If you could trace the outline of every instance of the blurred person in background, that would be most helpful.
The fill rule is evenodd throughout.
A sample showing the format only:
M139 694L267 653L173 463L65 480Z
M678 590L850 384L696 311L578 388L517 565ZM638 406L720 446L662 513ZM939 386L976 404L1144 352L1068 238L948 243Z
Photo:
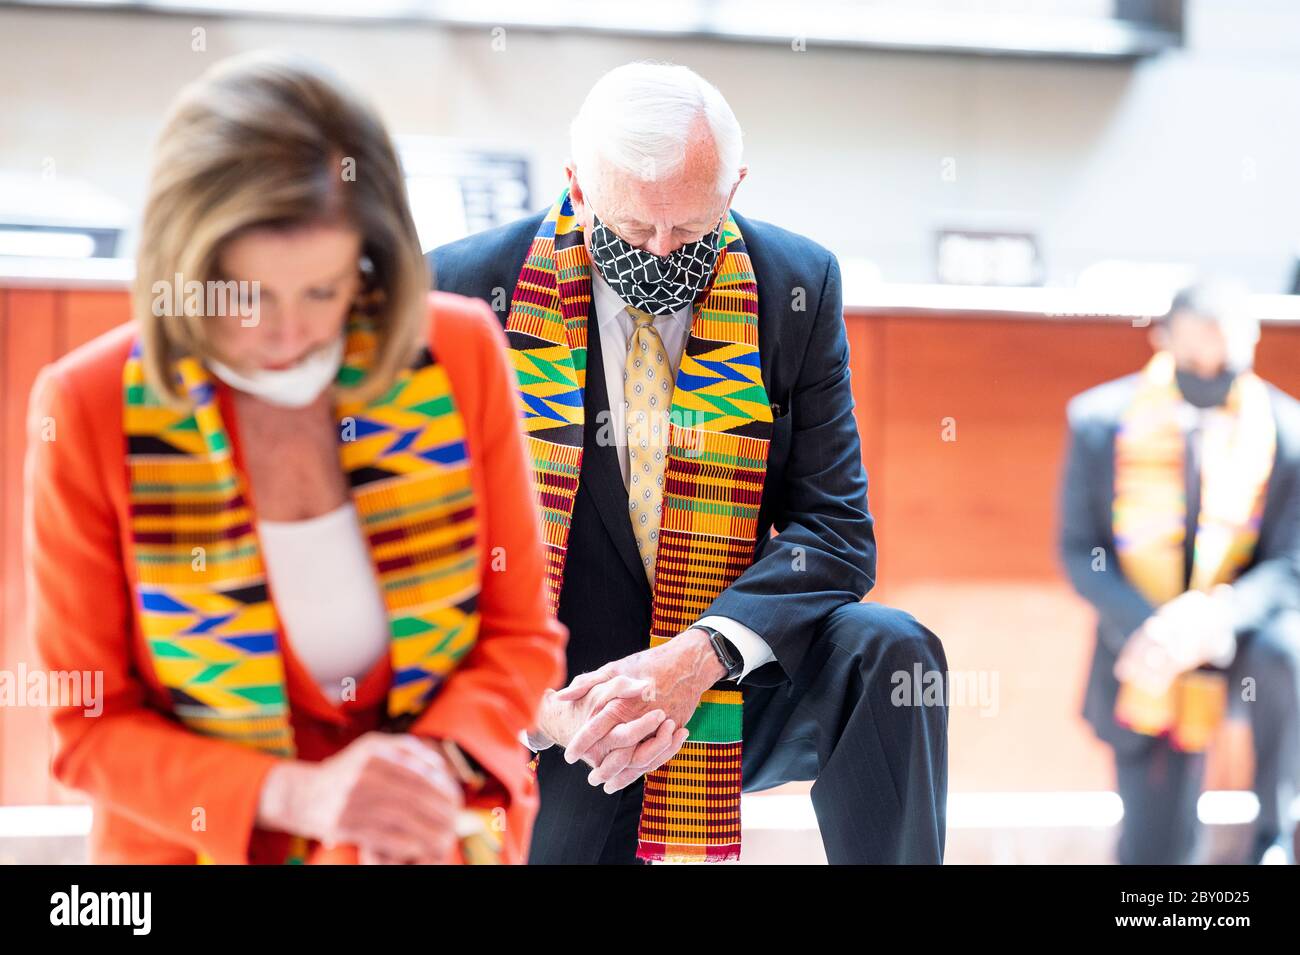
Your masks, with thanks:
M531 856L541 862L719 861L740 855L740 794L795 780L815 780L810 795L829 862L940 862L943 856L947 786L946 659L939 639L907 613L860 600L875 583L876 549L851 390L839 267L832 253L803 237L732 211L731 202L745 174L737 119L719 90L684 66L638 62L617 68L594 84L572 125L567 185L548 212L435 249L430 258L439 287L496 302L513 351L548 544L552 597L569 632L570 686L546 697L531 744L539 750L540 811ZM898 674L923 673L932 691L894 702Z
M25 533L34 637L45 666L56 671L103 671L104 710L93 719L71 705L55 708L53 774L94 801L90 860L117 863L280 863L335 859L398 863L523 861L536 808L535 785L519 735L534 722L543 691L562 678L564 633L546 605L543 555L503 333L483 303L430 291L395 149L375 113L311 63L255 54L222 63L180 94L158 142L141 233L132 321L77 349L42 371L31 404ZM214 289L253 288L252 308L212 308Z
M1143 370L1076 395L1068 409L1070 441L1062 498L1061 552L1071 583L1098 611L1097 642L1083 710L1100 738L1113 746L1124 813L1118 851L1120 863L1175 864L1193 861L1206 748L1229 707L1244 707L1253 732L1258 809L1250 861L1293 862L1294 802L1300 751L1300 403L1252 373L1259 326L1247 311L1243 290L1226 283L1203 283L1181 290L1149 333L1155 354Z

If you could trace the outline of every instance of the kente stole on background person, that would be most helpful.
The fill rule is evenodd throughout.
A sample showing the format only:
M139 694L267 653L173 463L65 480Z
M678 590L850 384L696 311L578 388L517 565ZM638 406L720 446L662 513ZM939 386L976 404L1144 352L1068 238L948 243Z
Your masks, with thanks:
M1158 352L1142 371L1137 392L1122 417L1116 439L1113 526L1119 563L1126 577L1156 608L1184 592L1186 526L1185 435L1178 418L1183 401L1178 388L1172 354ZM1208 591L1218 584L1232 582L1253 557L1277 442L1267 387L1255 374L1246 371L1236 378L1224 406L1204 411L1201 462L1201 499L1188 589ZM1201 669L1180 674L1166 693L1157 697L1131 684L1122 685L1116 707L1116 720L1136 732L1153 736L1168 735L1173 746L1185 751L1204 750L1226 711L1226 682L1221 672Z

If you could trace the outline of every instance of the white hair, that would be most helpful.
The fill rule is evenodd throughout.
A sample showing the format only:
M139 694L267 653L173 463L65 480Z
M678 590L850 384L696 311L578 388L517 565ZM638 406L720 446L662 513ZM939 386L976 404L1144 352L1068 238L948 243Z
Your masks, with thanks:
M673 174L682 165L692 130L701 117L707 122L718 157L717 188L722 197L729 193L740 173L743 134L732 110L717 88L687 67L665 63L633 62L608 71L592 87L571 125L571 160L579 175L587 174L582 186L590 192L602 175L601 162L646 181L658 181Z

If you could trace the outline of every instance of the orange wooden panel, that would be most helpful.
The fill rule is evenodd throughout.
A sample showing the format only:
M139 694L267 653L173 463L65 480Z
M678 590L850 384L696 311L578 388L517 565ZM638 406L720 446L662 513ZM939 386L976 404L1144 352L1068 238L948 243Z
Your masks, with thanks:
M13 672L21 663L35 669L37 663L24 623L24 574L21 547L23 492L22 469L28 396L38 370L58 355L60 294L46 290L11 289L6 292L6 305L0 335L2 340L3 372L0 376L0 502L0 564L3 568L0 598L4 609L0 621L0 668ZM50 732L46 713L39 708L0 708L0 757L4 770L0 775L0 804L50 802L53 797L53 786L47 774Z
M1256 370L1265 379L1294 396L1300 397L1300 326L1265 325L1262 330L1256 356Z
M874 514L882 502L882 489L871 480L881 465L885 423L884 384L883 371L885 355L883 348L883 325L862 316L846 316L846 324L850 353L850 372L855 404L855 412L864 461L869 483L868 492L869 506Z
M1071 394L1139 365L1147 348L1139 335L1116 337L1114 327L1097 324L1005 320L885 318L887 428L883 479L889 506L881 516L882 572L908 580L927 577L1049 577L1055 575L1056 498L1065 433L1064 407Z
M69 351L120 324L130 319L130 295L124 290L75 290L63 293L63 320L60 353Z

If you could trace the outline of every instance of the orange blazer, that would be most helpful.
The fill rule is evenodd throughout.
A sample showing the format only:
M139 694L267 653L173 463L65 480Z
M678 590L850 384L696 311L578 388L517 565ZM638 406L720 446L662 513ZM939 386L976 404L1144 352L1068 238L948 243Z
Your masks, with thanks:
M74 350L42 371L33 388L29 421L25 534L31 627L44 666L55 671L99 671L103 673L102 715L84 716L84 707L55 708L52 771L60 782L90 795L95 803L89 858L100 863L192 863L200 851L223 863L278 861L289 837L254 827L263 778L278 757L192 733L175 721L142 638L135 609L122 409L122 373L137 327L129 322ZM524 862L537 805L536 787L519 733L533 723L542 693L562 680L566 632L548 611L539 520L517 410L514 377L500 324L483 302L435 292L430 299L429 342L447 372L465 426L481 531L478 544L484 569L495 547L510 556L502 571L484 571L479 602L481 636L410 731L414 734L452 740L474 758L504 792L506 861ZM321 692L281 631L280 640L298 759L319 761L380 724L392 673L387 657L359 682L356 700L335 706ZM242 460L229 389L218 381L219 399L237 463Z

